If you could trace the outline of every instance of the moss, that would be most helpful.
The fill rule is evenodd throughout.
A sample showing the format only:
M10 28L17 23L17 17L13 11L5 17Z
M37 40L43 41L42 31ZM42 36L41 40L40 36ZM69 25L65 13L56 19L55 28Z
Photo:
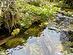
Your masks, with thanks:
M0 48L0 55L6 55L5 50L1 45Z
M37 36L39 35L39 34L42 30L38 27L34 27L29 29L25 32L26 37L27 36L34 36L32 35Z
M21 29L17 28L16 29L15 28L11 34L13 36L15 36L19 34L20 30Z
M23 38L14 38L9 40L4 44L8 47L10 48L13 47L17 47L15 46L20 45L24 43L25 42Z

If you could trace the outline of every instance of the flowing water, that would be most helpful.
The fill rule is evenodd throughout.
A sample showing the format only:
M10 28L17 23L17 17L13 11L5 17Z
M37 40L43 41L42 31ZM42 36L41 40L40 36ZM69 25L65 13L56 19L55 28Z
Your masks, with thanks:
M66 36L66 35L69 30L73 30L72 25L71 26L73 19L73 18L65 16L62 16L62 14L58 14L56 21L57 23L56 27L53 23L53 26L52 23L50 27L50 24L48 28L47 26L45 30L44 28L44 30L41 34L40 37L38 37L30 36L29 39L28 38L26 45L25 42L23 46L18 46L15 48L7 49L7 50L6 54L11 55L65 55L63 53L63 49L62 42L69 41L69 40Z
M41 33L40 37L33 37L33 36L28 39L26 44L23 46L17 46L16 48L8 49L7 52L8 55L63 55L61 52L63 47L62 47L60 39L60 32L56 32L58 31L48 29L48 27L46 27L46 29Z

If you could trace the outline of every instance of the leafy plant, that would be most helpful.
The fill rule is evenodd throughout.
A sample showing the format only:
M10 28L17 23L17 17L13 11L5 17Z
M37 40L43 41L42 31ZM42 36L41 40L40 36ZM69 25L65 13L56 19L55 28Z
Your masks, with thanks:
M43 2L41 2L43 0L32 1L31 3L36 3L40 2L42 3L42 5L38 6L34 5L36 4L31 4L29 3L25 0L17 0L13 1L10 5L9 3L9 6L4 8L3 6L2 11L2 21L1 19L2 23L6 24L5 25L5 28L9 29L9 33L11 34L11 33L15 32L13 30L17 28L16 26L17 24L21 26L21 27L18 27L20 29L22 27L26 28L27 28L32 25L33 22L40 20L44 22L44 21L48 21L48 20L53 18L55 13L60 10L59 8L54 6L54 4L52 4L50 5L49 3L45 4L43 4ZM12 32L12 31L13 31L14 32Z
M53 5L55 4L51 4L51 6L49 3L38 7L39 6L32 5L26 2L20 1L21 2L17 1L16 4L16 6L20 12L21 16L21 21L20 19L19 24L25 27L28 26L29 27L32 23L33 22L36 20L48 21L46 20L51 19L53 18L51 17L54 17L53 13L54 15L57 11L61 10Z

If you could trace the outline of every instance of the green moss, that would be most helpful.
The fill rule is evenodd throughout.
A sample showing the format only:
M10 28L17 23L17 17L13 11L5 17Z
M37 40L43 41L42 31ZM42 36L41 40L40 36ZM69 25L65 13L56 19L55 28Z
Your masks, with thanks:
M5 44L6 46L11 48L12 47L17 47L15 46L20 45L24 43L25 42L23 38L15 38L8 40Z
M4 49L1 45L0 48L0 55L6 55L5 51L5 47Z

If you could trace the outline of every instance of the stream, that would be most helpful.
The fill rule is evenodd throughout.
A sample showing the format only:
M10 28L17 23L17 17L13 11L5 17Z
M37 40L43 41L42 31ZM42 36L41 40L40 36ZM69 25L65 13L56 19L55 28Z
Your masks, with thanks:
M65 16L61 15L63 14L59 14L57 15L56 24L57 22L56 26L51 24L51 26L49 25L46 27L39 37L30 36L28 40L26 41L28 42L23 44L25 45L21 46L20 45L15 48L7 49L6 52L7 55L64 55L63 52L63 47L62 42L69 41L69 40L66 36L68 35L66 35L69 30L73 30L70 26L72 24L73 18Z
M61 44L60 37L60 32L57 32L54 30L47 29L49 28L47 26L46 29L43 29L45 30L41 33L40 37L33 37L33 36L28 39L26 44L23 45L25 46L17 46L16 48L8 49L7 50L7 54L10 55L64 55L62 53L63 49L62 51L63 48Z

